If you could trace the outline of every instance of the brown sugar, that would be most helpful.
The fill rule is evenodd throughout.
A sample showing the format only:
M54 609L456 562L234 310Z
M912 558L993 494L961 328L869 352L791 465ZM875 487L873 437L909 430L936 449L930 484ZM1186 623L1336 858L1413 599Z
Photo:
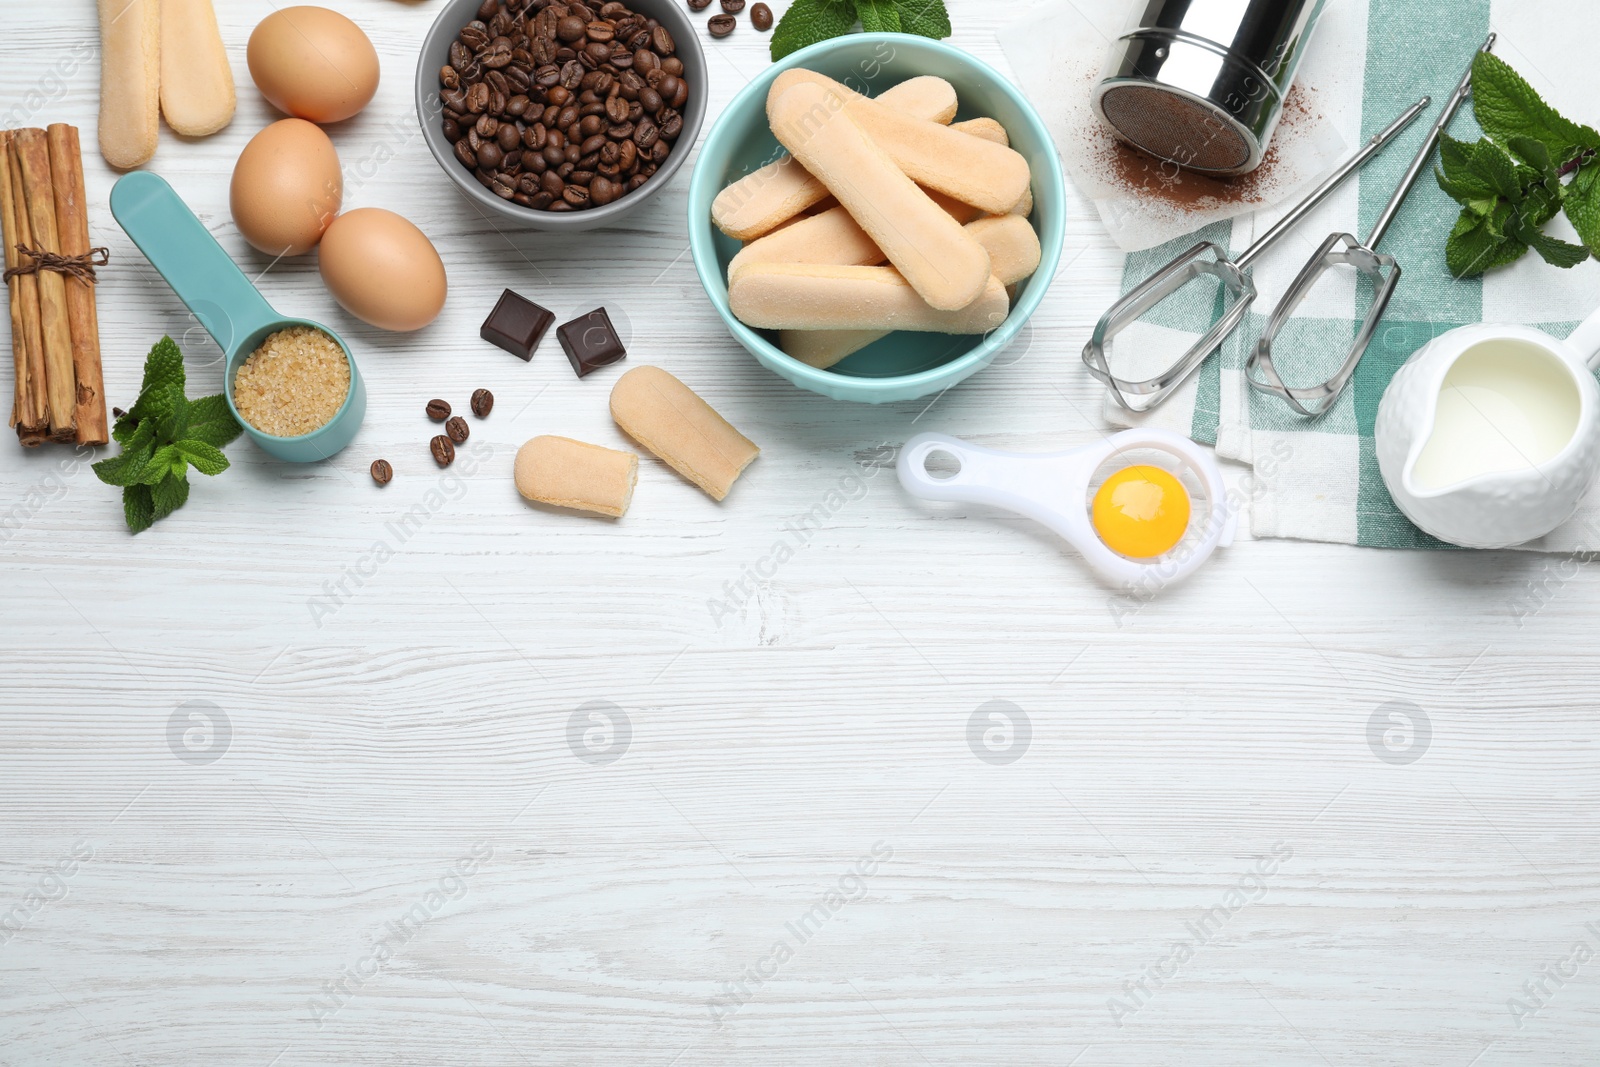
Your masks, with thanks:
M327 424L339 410L349 393L351 378L349 362L340 344L323 331L304 326L294 326L273 333L241 364L234 381L233 401L241 416L258 431L282 438L308 434Z

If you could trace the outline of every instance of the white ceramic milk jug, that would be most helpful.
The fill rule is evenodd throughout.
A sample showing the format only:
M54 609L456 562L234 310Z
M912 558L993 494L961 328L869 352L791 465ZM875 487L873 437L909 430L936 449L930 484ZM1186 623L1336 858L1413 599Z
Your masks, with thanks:
M1418 350L1394 376L1380 403L1376 424L1376 451L1384 481L1400 510L1421 529L1444 541L1471 548L1502 548L1542 537L1570 518L1600 472L1600 389L1593 372L1600 363L1600 312L1593 314L1564 342L1526 326L1481 324L1452 329Z

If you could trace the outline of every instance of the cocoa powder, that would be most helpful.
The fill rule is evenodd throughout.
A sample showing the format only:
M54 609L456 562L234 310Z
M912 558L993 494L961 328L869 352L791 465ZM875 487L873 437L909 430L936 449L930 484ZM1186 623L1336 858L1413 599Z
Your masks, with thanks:
M1300 86L1294 86L1286 99L1279 127L1260 166L1250 173L1231 178L1217 177L1186 170L1142 152L1107 134L1088 142L1092 168L1126 195L1151 198L1180 209L1212 210L1227 204L1254 204L1266 202L1278 190L1277 172L1279 160L1276 138L1301 123L1321 118Z

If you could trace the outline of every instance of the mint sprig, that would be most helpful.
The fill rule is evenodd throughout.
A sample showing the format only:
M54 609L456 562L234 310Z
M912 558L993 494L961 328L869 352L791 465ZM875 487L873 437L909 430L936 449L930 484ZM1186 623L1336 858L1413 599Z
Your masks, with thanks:
M953 32L944 0L794 0L775 28L770 45L772 58L776 61L802 48L849 33L858 22L866 32L902 32L938 39L946 38Z
M1532 249L1551 265L1570 269L1600 251L1600 132L1560 116L1508 63L1489 53L1480 53L1473 62L1472 89L1475 114L1486 136L1473 144L1444 136L1436 179L1441 189L1463 206L1446 244L1446 262L1453 276L1467 278L1516 261ZM1558 214L1564 213L1583 242L1580 246L1545 234L1542 228Z
M129 410L118 415L111 435L122 447L118 456L95 463L93 469L102 482L123 488L124 517L131 532L137 534L182 506L189 496L188 469L191 465L203 474L215 476L230 465L221 448L237 437L243 430L220 394L189 401L185 395L186 377L181 352L171 337L165 337L148 353L140 395Z

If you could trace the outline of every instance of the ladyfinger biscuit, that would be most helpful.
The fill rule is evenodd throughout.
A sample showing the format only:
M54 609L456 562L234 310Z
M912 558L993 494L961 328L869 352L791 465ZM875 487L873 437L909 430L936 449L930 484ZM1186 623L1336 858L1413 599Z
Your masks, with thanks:
M101 41L101 95L98 136L102 155L112 167L125 170L138 167L153 157L159 141L160 0L98 0Z
M979 117L950 124L950 128L1006 147L1010 146L1009 136L1003 125L993 118Z
M1006 214L1020 201L1032 178L1026 158L1009 147L944 126L900 114L847 89L840 95L851 118L918 184L939 191L994 214ZM836 94L844 86L829 86Z
M750 240L769 232L829 196L827 190L790 157L784 156L724 188L712 202L713 222L728 236L741 240ZM949 83L939 78L924 76L907 80L886 90L876 99L885 106L938 123L950 122L956 111L956 95Z
M844 208L837 207L797 218L745 246L729 263L728 276L753 262L827 263L841 265L879 265L887 258ZM964 226L982 216L981 210L939 193L924 190L935 203ZM1025 215L1032 213L1031 195L1025 198L1027 210L1014 210L1013 214Z
M1037 270L1041 257L1041 248L1037 234L1023 216L1011 215L980 219L968 225L967 230L989 250L996 280L1006 287L1022 282ZM788 355L819 369L826 369L887 335L887 331L861 330L783 330L779 337L779 347Z
M840 265L879 265L887 258L844 207L840 206L821 213L800 218L746 245L728 264L728 277L752 263L763 262L798 263L822 263ZM960 223L969 223L982 215L977 209L938 194L929 194L931 199Z
M812 264L756 264L742 270L731 282L729 297L732 311L744 324L761 329L790 330L902 330L956 334L980 334L1001 324L1009 312L1009 299L999 279L989 277L978 299L957 310L937 310L929 306L895 268L883 266L843 266Z
M760 455L760 449L678 379L660 368L647 365L633 368L618 379L611 392L610 409L615 422L627 434L717 501L723 500L745 468Z
M161 21L160 26L160 98L162 114L171 128L182 136L207 137L226 127L233 120L236 104L235 86L226 51L222 41L212 0L160 0Z
M991 276L987 252L958 223L918 188L848 114L835 92L814 83L795 84L769 108L774 134L807 169L828 188L928 305L937 310L956 311L978 300Z
M522 446L515 459L514 480L520 495L533 501L620 518L628 509L637 480L638 457L634 454L557 436L534 437Z

